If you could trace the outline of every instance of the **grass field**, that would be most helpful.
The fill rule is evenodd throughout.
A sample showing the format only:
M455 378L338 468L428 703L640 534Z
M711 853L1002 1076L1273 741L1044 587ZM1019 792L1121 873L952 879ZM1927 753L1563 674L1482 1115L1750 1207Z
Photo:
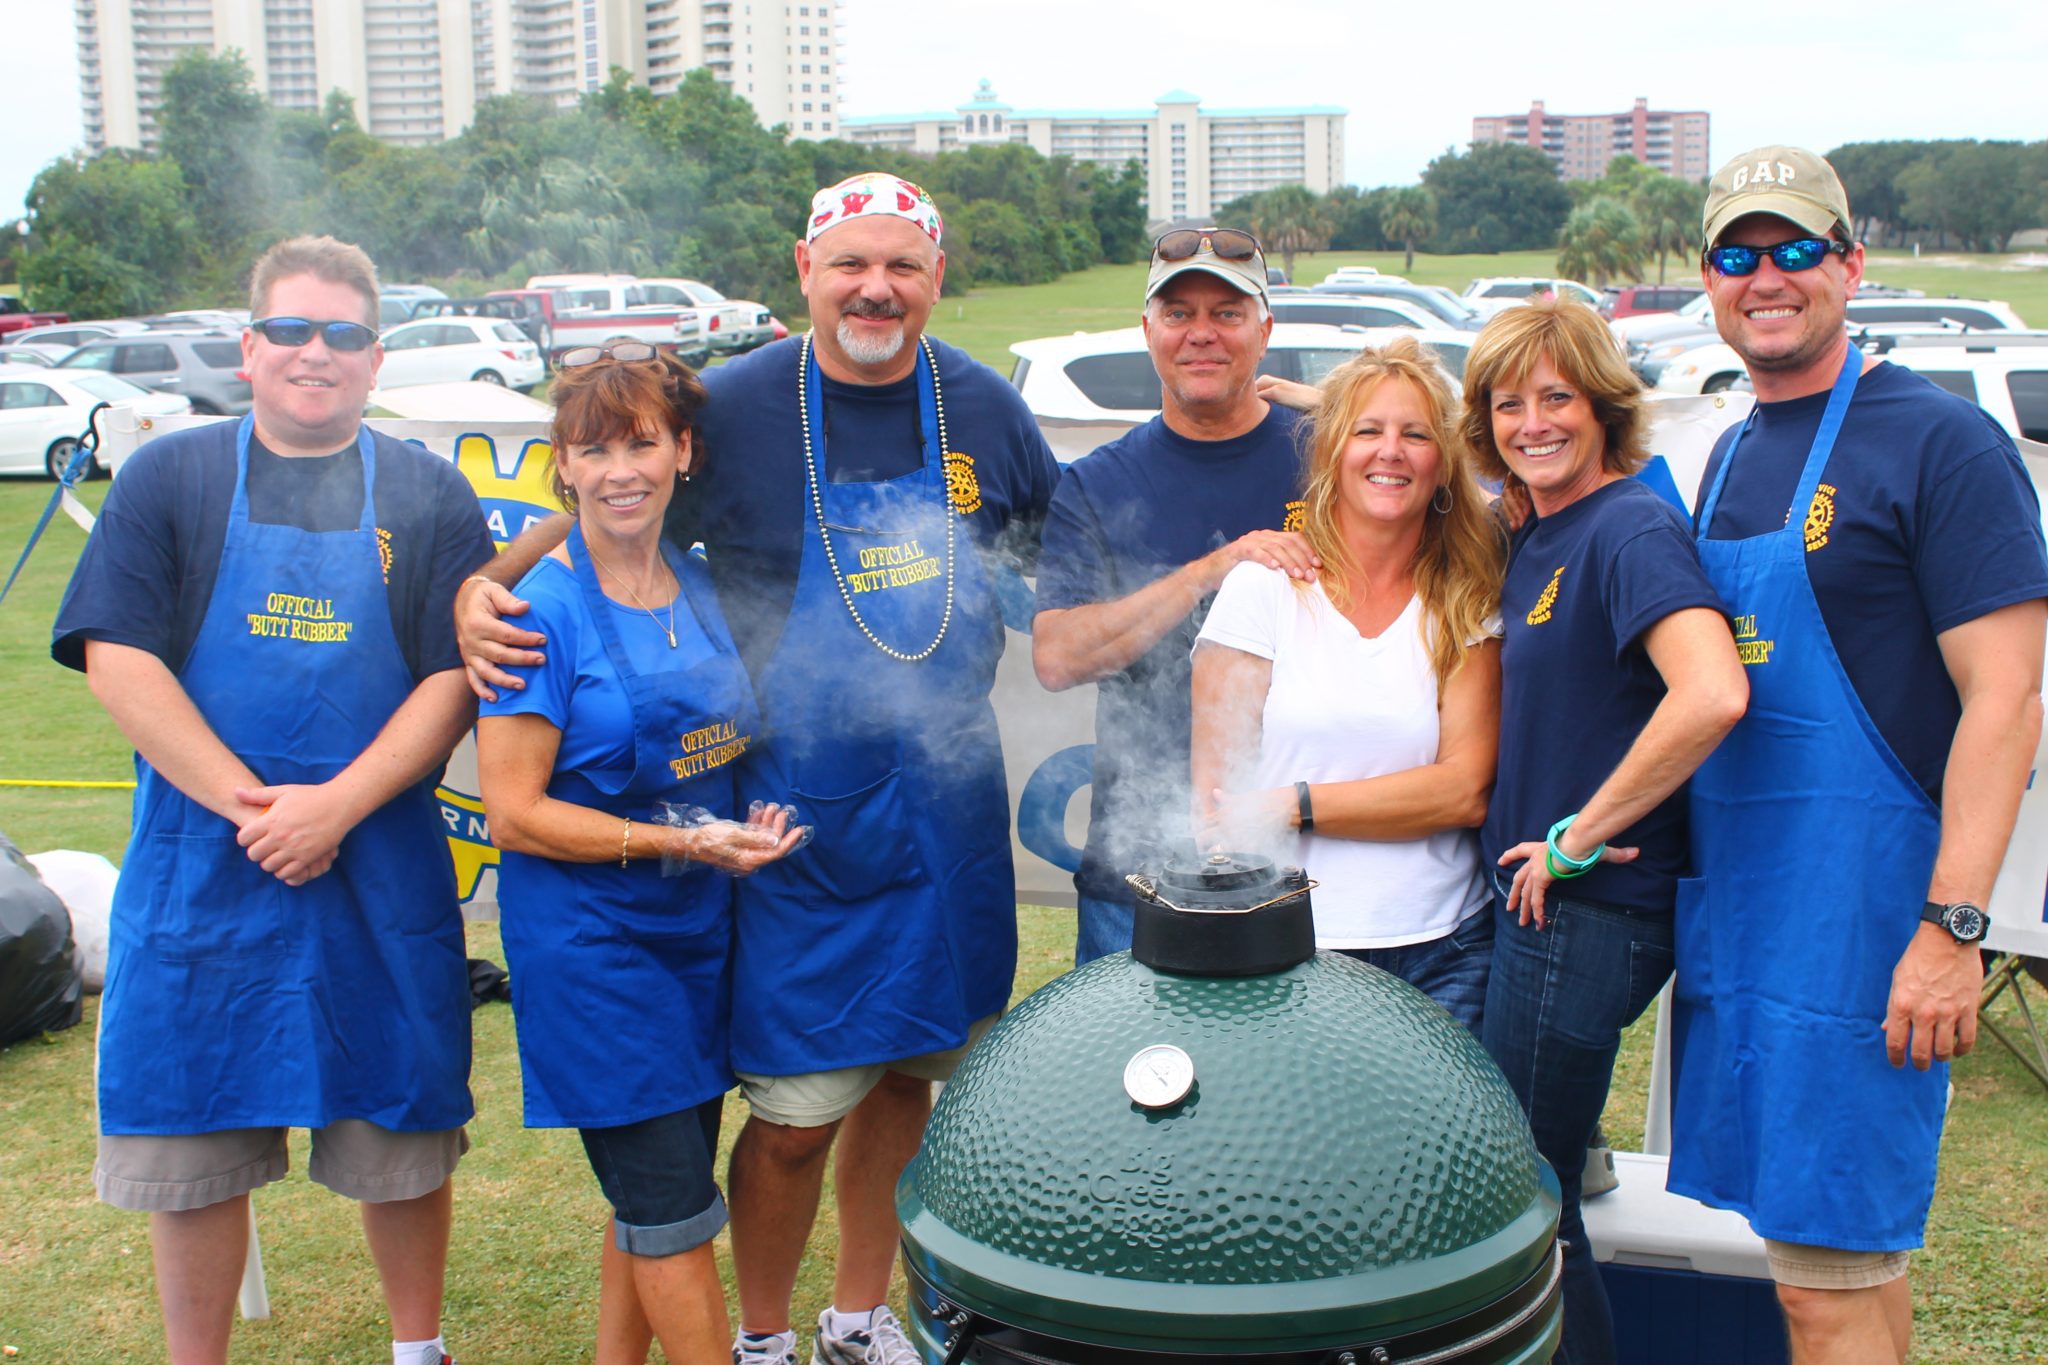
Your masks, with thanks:
M161 1354L143 1219L97 1204L90 1189L92 1035L98 1003L90 1000L84 1026L0 1052L0 1345L18 1347L20 1362L136 1361ZM509 1010L494 1004L475 1015L476 1146L461 1173L447 1321L451 1344L470 1361L541 1362L586 1357L595 1321L597 1245L605 1212L573 1134L524 1130ZM2004 1051L1989 1043L1953 1070L1957 1092L1926 1251L1916 1259L1917 1361L1935 1365L2048 1365L2048 1098ZM238 1328L235 1361L378 1361L389 1339L351 1210L297 1175L257 1196L275 1318ZM48 626L84 535L60 516L0 613L0 682L17 701L0 743L0 779L124 779L129 751L77 676L48 660ZM1103 267L1044 286L991 290L941 302L932 330L1007 372L1009 342L1036 335L1128 325L1135 319L1143 267ZM0 829L24 848L76 847L118 858L127 833L128 794L0 788ZM2048 273L1883 262L1872 274L1936 292L2009 299L2033 325L2048 325ZM1037 988L1071 961L1071 912L1024 908L1017 996ZM1605 1126L1618 1147L1640 1143L1650 1044L1647 1020L1627 1037ZM1411 278L1460 286L1473 275L1547 273L1547 255L1418 259ZM51 486L0 480L0 557L10 566ZM813 1240L798 1293L798 1320L812 1319L829 1294L832 1235L829 1210ZM1296 275L1311 282L1346 262L1399 271L1399 254L1303 256ZM492 925L472 925L471 953L501 959ZM729 1101L727 1143L743 1113ZM84 490L96 506L107 484Z

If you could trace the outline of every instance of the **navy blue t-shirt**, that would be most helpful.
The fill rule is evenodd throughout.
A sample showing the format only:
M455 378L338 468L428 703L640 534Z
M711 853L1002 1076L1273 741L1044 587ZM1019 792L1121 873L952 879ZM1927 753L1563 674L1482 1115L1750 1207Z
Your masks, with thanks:
M742 659L755 677L772 654L793 600L805 531L807 489L798 406L798 338L792 336L703 373L710 399L699 421L707 464L669 510L666 534L678 545L705 543L715 586ZM1060 471L1030 412L1012 386L964 352L933 339L948 446L972 459L981 505L964 519L984 554L1028 555ZM908 474L924 464L915 375L884 386L851 385L822 377L827 480L841 483L881 481Z
M1254 530L1283 528L1300 491L1307 416L1275 404L1260 425L1240 437L1210 443L1179 436L1158 417L1073 463L1064 473L1046 518L1037 585L1038 610L1066 609L1120 599L1209 552ZM1126 669L1101 681L1098 689L1090 829L1077 885L1084 894L1109 900L1130 895L1121 878L1188 837L1191 651L1210 602L1206 598L1190 616Z
M2048 551L2044 551L2038 499L2010 436L1981 409L1901 367L1882 363L1862 376L1805 521L1806 567L1829 637L1855 691L1887 744L1936 803L1961 706L1936 640L1939 633L2010 604L2048 596ZM1707 533L1712 540L1743 539L1782 528L1829 395L1825 392L1758 406ZM1735 433L1721 436L1699 488L1702 502Z
M1513 538L1501 600L1504 626L1501 743L1497 780L1480 841L1489 871L1503 852L1519 843L1544 840L1554 822L1580 809L1616 768L1667 691L1642 642L1646 630L1678 610L1699 607L1726 612L1699 562L1685 514L1638 479L1621 479L1546 517L1531 517ZM1676 879L1687 871L1686 796L1684 786L1608 843L1642 850L1632 864L1602 863L1559 893L1641 912L1671 913Z
M236 476L235 421L161 436L142 447L115 478L61 604L53 631L52 656L68 667L84 670L87 639L133 646L159 657L174 674L180 671L198 635L217 579ZM415 681L462 665L451 624L455 588L493 554L489 531L473 489L451 462L410 444L376 433L375 517L394 634ZM250 521L317 531L354 530L363 512L363 466L356 446L320 457L280 457L251 437L248 492Z

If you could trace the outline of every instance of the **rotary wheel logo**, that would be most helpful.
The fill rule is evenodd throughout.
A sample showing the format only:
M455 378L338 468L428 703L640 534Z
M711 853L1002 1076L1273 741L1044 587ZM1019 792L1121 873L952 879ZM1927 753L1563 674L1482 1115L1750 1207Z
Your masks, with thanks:
M1306 503L1302 500L1294 500L1286 503L1281 531L1299 533L1303 531L1305 525Z
M1535 604L1525 618L1528 625L1540 625L1550 620L1559 591L1561 576L1566 566L1560 566L1546 585Z
M1837 490L1834 486L1823 483L1818 485L1804 522L1803 531L1805 550L1810 553L1824 547L1829 541L1828 532L1836 515L1833 496Z
M946 451L943 464L949 502L956 513L964 517L978 511L982 505L978 481L972 456L962 452Z
M390 533L382 528L376 528L375 537L383 580L388 587L392 563L392 538Z

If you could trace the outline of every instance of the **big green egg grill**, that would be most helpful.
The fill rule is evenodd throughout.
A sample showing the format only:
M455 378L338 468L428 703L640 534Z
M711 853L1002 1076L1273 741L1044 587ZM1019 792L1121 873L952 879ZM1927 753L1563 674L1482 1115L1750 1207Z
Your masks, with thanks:
M927 1362L1173 1363L1223 1359L1293 1365L1503 1365L1550 1360L1559 1332L1558 1182L1537 1154L1516 1098L1479 1044L1430 999L1392 975L1342 955L1315 951L1307 878L1252 855L1187 855L1132 883L1138 893L1133 952L1105 957L1049 983L999 1022L948 1083L897 1193L910 1295L909 1328Z

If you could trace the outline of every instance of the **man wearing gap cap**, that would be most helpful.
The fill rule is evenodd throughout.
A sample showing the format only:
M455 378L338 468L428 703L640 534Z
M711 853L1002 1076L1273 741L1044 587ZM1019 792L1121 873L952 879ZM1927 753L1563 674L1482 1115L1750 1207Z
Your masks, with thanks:
M680 545L703 541L721 604L758 693L767 740L745 757L750 788L786 794L818 833L798 857L737 882L732 1060L752 1113L737 1142L728 1179L741 1328L734 1359L764 1365L795 1360L790 1301L835 1136L839 1235L833 1306L821 1315L813 1361L913 1363L916 1355L885 1301L899 1236L893 1190L929 1118L930 1095L1008 1002L1017 946L1007 789L989 691L1006 635L992 584L997 553L1032 543L1059 470L1018 393L985 365L923 334L944 276L941 214L923 189L891 175L869 172L817 192L793 255L813 328L707 372L702 437L708 465L672 507L667 535ZM486 684L514 685L494 663L531 661L541 640L494 618L524 608L501 589L566 534L566 516L537 527L486 568L495 585L468 593L459 608L466 656Z
M1301 458L1296 434L1304 414L1266 401L1255 384L1271 327L1264 256L1251 233L1213 227L1170 231L1155 242L1140 325L1162 386L1160 415L1075 462L1064 472L1046 519L1033 628L1033 662L1041 684L1052 690L1098 682L1091 820L1078 885L1077 965L1131 946L1134 908L1124 876L1189 838L1190 652L1209 603L1234 564L1250 559L1300 578L1314 577L1315 561L1305 538L1287 526L1298 505Z
M1696 881L1681 885L1677 906L1673 1190L1744 1214L1765 1239L1798 1365L1904 1362L1911 1331L1906 1252L1922 1243L1947 1092L1945 1063L1974 1045L1985 905L2000 867L2039 734L2047 570L2036 495L2009 436L1975 406L1851 346L1843 323L1865 268L1840 180L1820 156L1776 145L1737 156L1713 176L1705 209L1703 275L1722 338L1744 358L1758 397L1753 416L1720 439L1702 482L1697 518L1701 561L1731 611L1752 694L1748 713L1691 780Z

